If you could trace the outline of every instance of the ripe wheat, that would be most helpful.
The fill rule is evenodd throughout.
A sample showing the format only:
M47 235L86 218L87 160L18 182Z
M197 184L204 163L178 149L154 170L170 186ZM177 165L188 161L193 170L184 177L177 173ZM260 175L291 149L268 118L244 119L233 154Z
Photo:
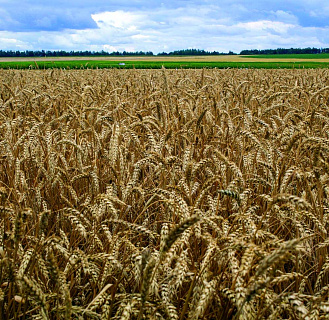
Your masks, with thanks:
M325 319L329 317L329 258L328 254L329 200L329 70L163 70L0 70L0 319L297 319Z

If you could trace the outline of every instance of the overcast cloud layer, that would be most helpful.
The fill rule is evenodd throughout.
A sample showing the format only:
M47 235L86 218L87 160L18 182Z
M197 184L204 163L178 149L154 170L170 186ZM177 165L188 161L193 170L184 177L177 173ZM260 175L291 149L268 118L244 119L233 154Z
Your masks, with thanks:
M193 48L224 52L232 51L239 52L244 49L260 49L284 47L329 47L329 3L325 1L311 0L283 0L273 1L229 0L216 1L212 0L196 1L181 0L177 1L133 0L115 0L45 1L22 0L18 1L0 0L0 50L51 50L134 51L151 51L155 53L180 49Z

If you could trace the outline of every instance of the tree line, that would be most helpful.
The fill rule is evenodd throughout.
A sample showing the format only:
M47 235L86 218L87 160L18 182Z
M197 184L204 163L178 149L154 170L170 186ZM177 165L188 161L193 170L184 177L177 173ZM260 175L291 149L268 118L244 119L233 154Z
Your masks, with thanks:
M151 51L144 52L144 51L129 52L127 51L120 52L118 51L109 53L103 50L101 51L67 51L63 50L55 51L36 50L38 51L26 50L26 51L0 50L0 57L47 57L80 56L154 56L155 54ZM228 53L219 52L215 51L208 51L197 49L185 49L183 50L178 50L167 53L168 52L163 52L156 54L159 56L167 56L176 55L180 56L187 55L231 55L236 54L231 51Z
M196 55L200 56L209 55L233 55L237 54L231 51L230 51L227 53L220 52L216 51L208 51L197 49L186 49L182 50L178 50L167 53L167 52L158 53L157 55L160 56L166 56L175 55L179 56L186 55L191 56Z
M146 52L142 51L131 52L125 51L121 52L117 51L111 53L103 50L101 51L71 51L59 50L55 51L45 50L27 50L23 51L5 50L0 50L0 57L50 57L87 56L85 57L94 56L154 56L155 54L151 51ZM247 50L243 50L238 54L243 55L259 55L292 54L314 54L329 53L329 48L309 48L290 48L264 49L260 50L256 49ZM216 55L237 55L232 50L227 53L215 51L209 51L198 49L186 49L182 50L177 50L170 52L163 52L156 54L159 56L191 56L195 55L199 56Z
M314 48L307 47L309 48L291 48L287 49L287 48L267 49L259 50L255 49L249 50L242 50L239 55L265 55L286 54L314 54L329 53L329 48Z
M131 52L124 51L119 53L119 51L110 53L103 50L101 51L64 51L66 50L50 51L40 50L34 51L30 50L22 51L16 51L10 50L6 51L4 50L0 50L0 57L61 57L66 56L64 57L73 56L153 56L153 52L150 51L146 52L141 51Z

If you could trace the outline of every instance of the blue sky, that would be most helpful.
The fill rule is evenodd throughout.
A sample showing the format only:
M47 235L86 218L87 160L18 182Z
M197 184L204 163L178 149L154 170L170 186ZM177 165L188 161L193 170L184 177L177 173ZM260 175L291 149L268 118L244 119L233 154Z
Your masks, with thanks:
M134 0L82 0L78 1L60 0L53 1L19 0L0 0L0 50L51 50L134 51L151 51L155 53L180 49L194 48L224 52L232 51L239 52L244 49L254 49L302 47L329 47L329 2L316 0L280 0L274 1L228 0L216 1L212 0L194 1L180 0L176 1Z

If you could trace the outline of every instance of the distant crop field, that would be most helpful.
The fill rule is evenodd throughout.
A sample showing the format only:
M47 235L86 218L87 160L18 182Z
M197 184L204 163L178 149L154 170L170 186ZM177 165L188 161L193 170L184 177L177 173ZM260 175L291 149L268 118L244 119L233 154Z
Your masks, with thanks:
M0 319L250 319L327 319L329 315L329 253L329 73L328 69L304 70L257 70L235 69L169 70L88 69L84 70L0 70Z
M227 68L242 68L265 69L278 69L282 68L286 69L305 68L329 68L329 60L299 60L295 61L287 59L283 60L277 59L245 58L237 59L232 58L232 61L225 59L213 61L208 57L203 59L194 58L186 59L175 57L170 59L159 60L157 59L143 59L129 60L130 58L118 60L109 60L105 59L99 60L67 60L63 59L42 61L43 59L23 61L0 61L0 69L53 69L57 68L62 69L102 69L106 68L127 69L161 69L163 65L167 69L191 69L214 68L224 69Z
M323 53L319 54L283 54L263 55L246 55L240 56L245 58L260 59L299 59L297 60L304 59L313 59L311 60L320 59L329 59L329 53Z

